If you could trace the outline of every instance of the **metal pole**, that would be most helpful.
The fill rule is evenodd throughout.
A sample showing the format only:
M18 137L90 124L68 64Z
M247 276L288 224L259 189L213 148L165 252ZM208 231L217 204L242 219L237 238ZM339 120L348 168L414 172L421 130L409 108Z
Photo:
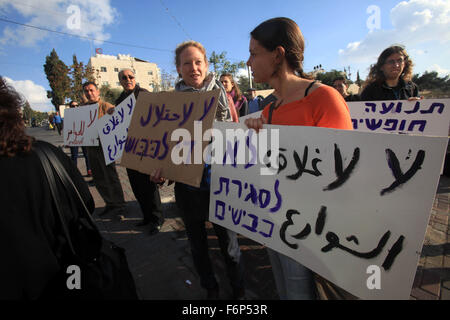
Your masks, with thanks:
M249 84L249 88L252 88L252 81L251 68L252 67L248 66L248 72Z

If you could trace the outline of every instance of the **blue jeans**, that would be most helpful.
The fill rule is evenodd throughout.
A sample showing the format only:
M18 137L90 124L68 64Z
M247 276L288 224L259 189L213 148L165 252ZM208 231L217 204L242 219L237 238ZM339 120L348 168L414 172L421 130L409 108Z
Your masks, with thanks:
M268 253L271 263L275 281L280 300L316 300L316 294L314 282L314 277L312 271L296 261L286 256L271 249L267 248Z

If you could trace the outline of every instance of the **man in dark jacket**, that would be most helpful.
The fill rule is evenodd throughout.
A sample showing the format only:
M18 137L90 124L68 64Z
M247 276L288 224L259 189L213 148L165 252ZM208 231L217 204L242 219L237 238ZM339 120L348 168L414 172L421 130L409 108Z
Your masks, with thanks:
M143 221L136 225L139 226L150 225L150 234L157 234L164 220L162 214L161 202L158 187L154 182L150 181L149 175L127 168L128 178L134 194L141 208L144 217ZM124 90L115 102L116 106L126 99L130 94L134 93L136 100L141 91L147 91L147 90L139 87L136 83L134 72L130 69L123 69L118 73L119 80Z

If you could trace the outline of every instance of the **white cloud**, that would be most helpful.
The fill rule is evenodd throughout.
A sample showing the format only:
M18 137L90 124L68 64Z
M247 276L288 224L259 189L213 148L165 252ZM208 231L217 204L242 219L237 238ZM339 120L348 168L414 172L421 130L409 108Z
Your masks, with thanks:
M450 75L450 70L446 69L443 68L436 64L434 64L426 69L430 72L432 71L436 71L438 73L439 77L444 77L448 75Z
M423 47L426 46L428 52L440 52L447 51L450 47L450 1L444 0L412 0L399 2L391 11L390 16L394 29L389 30L379 29L368 32L363 40L349 43L345 49L338 50L339 55L343 64L373 64L384 49L394 44L401 44L405 46L408 52L415 52L419 54L423 53Z
M118 16L117 10L110 5L110 0L48 0L39 2L30 0L22 0L16 1L4 0L0 0L0 12L8 13L13 11L20 14L27 19L19 21L24 24L35 26L40 28L53 30L103 40L108 40L111 36L104 31L105 27L113 23ZM30 47L51 36L53 34L43 30L12 24L4 29L0 39L0 44L16 44L23 46ZM80 9L79 14L67 10L71 6L75 6ZM74 27L69 27L74 25L67 22L73 21L74 13L76 18L75 21L80 22Z
M54 108L52 104L50 99L47 98L47 92L45 88L41 86L36 84L30 80L20 80L16 81L11 79L7 77L3 77L9 85L10 85L28 101L32 109L38 111L43 112L54 111Z

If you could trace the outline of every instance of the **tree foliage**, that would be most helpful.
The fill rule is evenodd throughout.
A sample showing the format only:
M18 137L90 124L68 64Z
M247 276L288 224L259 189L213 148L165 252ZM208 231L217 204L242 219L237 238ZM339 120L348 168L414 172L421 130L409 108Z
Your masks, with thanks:
M241 91L241 92L245 93L250 87L249 78L246 76L239 76L236 80ZM264 83L258 83L252 82L252 87L256 89L257 90L264 90L271 89L271 88L268 84Z
M94 72L92 68L84 65L83 62L78 62L76 55L74 53L73 58L73 62L70 68L71 81L70 98L71 100L79 102L82 101L83 91L82 86L84 82L89 81L95 81Z
M213 51L209 59L209 63L213 68L214 73L219 76L224 73L229 73L233 75L234 78L236 74L240 68L245 68L246 66L245 62L243 61L232 63L226 58L226 53L224 50L222 53L218 54L217 55L215 51Z
M75 54L74 53L72 63L69 68L62 60L60 60L54 48L51 53L46 57L46 61L44 68L51 90L47 92L47 97L52 99L52 103L58 111L59 106L65 104L70 100L73 100L78 102L82 101L83 91L82 84L87 81L95 81L95 75L93 69L82 63L84 62L79 62Z
M339 77L343 77L347 79L345 72L340 71L333 69L330 71L326 72L318 73L315 75L315 79L320 81L324 84L331 86L333 85L334 79L338 78Z
M124 90L117 88L111 89L109 85L102 85L100 88L100 96L102 100L110 103L114 105L116 101L122 92Z
M61 60L59 58L54 48L50 54L51 55L46 56L46 61L44 65L44 70L48 80L51 90L47 92L47 97L51 99L52 104L54 105L56 110L59 110L59 106L66 103L66 101L70 96L71 86L71 82L69 76L69 69L65 63Z

